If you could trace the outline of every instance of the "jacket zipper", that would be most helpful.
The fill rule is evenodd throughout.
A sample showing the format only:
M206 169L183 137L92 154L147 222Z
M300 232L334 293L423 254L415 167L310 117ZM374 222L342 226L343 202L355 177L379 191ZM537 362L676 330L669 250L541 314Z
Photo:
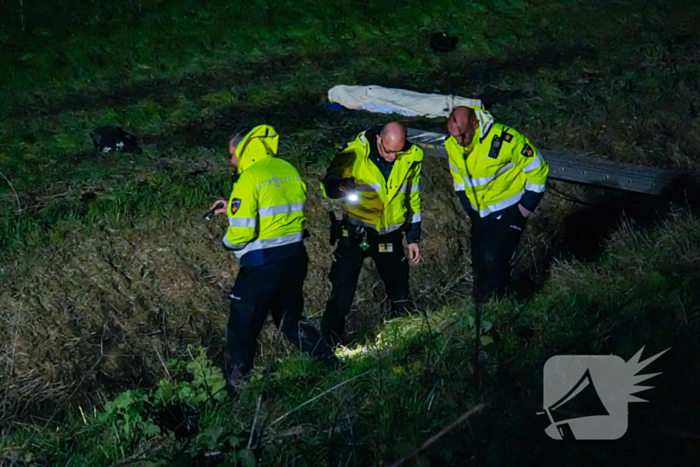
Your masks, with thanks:
M476 147L474 147L471 152L465 155L466 151L466 147L463 151L463 155L467 176L470 182L466 183L472 191L476 208L477 214L480 218L479 211L480 211L478 198L476 192L476 190L472 183L472 178L468 163L469 156L471 156L474 154ZM467 189L467 186L465 186L465 194ZM468 195L467 198L469 200Z

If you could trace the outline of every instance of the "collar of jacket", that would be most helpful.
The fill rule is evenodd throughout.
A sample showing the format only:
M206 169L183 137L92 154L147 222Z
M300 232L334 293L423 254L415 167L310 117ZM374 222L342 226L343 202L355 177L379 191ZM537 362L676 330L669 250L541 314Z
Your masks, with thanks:
M267 158L276 156L278 147L279 136L273 127L266 125L260 125L256 127L241 140L236 149L236 154L238 158L238 172L241 173L257 162Z
M495 122L494 117L489 112L482 109L478 107L473 107L473 109L479 122L479 127L481 131L480 141L483 141L484 139L489 133ZM476 134L475 137L476 140Z

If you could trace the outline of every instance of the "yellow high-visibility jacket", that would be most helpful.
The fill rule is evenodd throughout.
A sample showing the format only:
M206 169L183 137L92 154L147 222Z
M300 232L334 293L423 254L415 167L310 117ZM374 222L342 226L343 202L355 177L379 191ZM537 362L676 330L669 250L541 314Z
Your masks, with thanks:
M543 196L547 175L549 170L546 162L527 138L515 130L498 123L490 123L486 125L480 124L470 146L465 148L459 145L454 137L450 136L445 143L455 190L459 196L463 192L469 203L464 209L471 207L472 213L481 218L519 203L527 210L533 211ZM481 135L483 126L485 134Z
M376 164L369 158L371 148L367 137L374 137L375 132L367 131L361 133L332 161L322 185L324 195L331 198L344 198L343 210L348 220L352 224L372 229L381 235L397 231L406 227L408 243L416 243L420 234L421 213L420 196L420 177L423 155L422 150L416 146L408 143L404 151L398 153L387 180ZM343 179L353 179L356 185L355 191L359 199L354 202L348 200L345 194L340 193L332 185Z
M223 243L225 248L233 250L243 266L258 266L271 263L284 258L303 247L303 233L305 220L304 207L306 200L306 187L297 170L289 163L276 157L279 136L271 126L261 125L256 127L238 143L236 153L238 160L240 177L234 185L230 198L227 211L229 224Z

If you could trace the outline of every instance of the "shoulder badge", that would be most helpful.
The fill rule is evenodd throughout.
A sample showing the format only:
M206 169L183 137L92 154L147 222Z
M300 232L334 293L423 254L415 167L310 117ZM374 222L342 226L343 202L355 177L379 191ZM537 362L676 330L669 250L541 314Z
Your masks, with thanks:
M502 135L503 141L507 143L510 143L513 139L513 135L504 131Z
M521 152L522 155L526 157L533 157L534 155L534 151L530 145L528 144L526 144Z
M237 198L235 198L231 201L230 206L230 211L232 215L235 215L238 210L239 210L241 203L241 199Z

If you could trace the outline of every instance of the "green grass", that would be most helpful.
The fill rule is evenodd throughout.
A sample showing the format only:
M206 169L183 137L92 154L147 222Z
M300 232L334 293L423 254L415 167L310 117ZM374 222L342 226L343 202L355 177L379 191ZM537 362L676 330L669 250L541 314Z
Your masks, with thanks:
M697 117L699 75L694 22L699 12L687 1L660 5L631 1L608 2L603 10L596 2L555 2L493 1L462 8L448 1L427 6L421 2L384 2L357 7L352 1L324 5L317 2L248 2L238 5L214 1L192 4L169 1L167 10L154 1L113 4L93 1L74 9L59 1L48 7L7 1L3 6L7 28L2 38L9 52L2 57L3 122L0 126L0 170L19 194L58 193L69 183L79 187L114 183L114 178L140 176L151 171L155 162L165 158L199 159L218 166L223 161L211 152L220 150L226 137L241 121L260 120L277 125L291 150L320 163L344 137L361 128L367 119L341 116L322 108L326 90L336 84L376 83L430 92L449 92L469 96L492 95L495 116L526 133L542 147L596 153L612 159L698 169L695 155L700 148ZM118 125L132 131L143 140L146 151L142 157L94 157L88 132L100 125ZM445 30L460 37L458 50L445 57L432 53L427 40L434 30ZM41 222L17 222L10 216L18 203L8 183L0 182L0 200L11 224L40 229ZM12 251L12 242L4 242L0 251ZM90 218L74 226L90 224Z

